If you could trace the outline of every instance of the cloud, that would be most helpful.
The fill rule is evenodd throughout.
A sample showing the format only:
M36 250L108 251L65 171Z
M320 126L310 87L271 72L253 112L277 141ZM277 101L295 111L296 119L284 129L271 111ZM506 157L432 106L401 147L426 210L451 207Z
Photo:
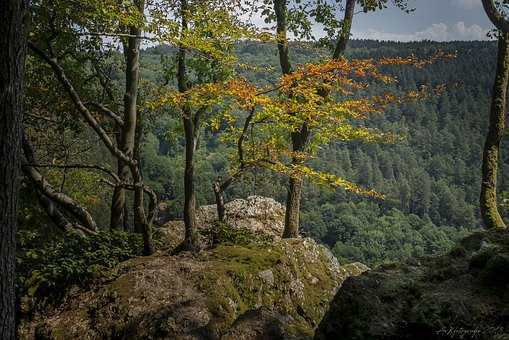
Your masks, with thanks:
M463 9L465 9L470 10L478 7L481 6L481 1L479 0L448 0L451 1L453 6Z
M475 40L489 40L486 35L489 30L475 24L468 27L464 22L458 22L450 27L444 23L433 24L424 30L412 33L393 33L369 29L365 31L354 31L353 34L354 38L361 39L387 40L404 42L411 41L431 40L436 41L443 41L464 40L468 41Z

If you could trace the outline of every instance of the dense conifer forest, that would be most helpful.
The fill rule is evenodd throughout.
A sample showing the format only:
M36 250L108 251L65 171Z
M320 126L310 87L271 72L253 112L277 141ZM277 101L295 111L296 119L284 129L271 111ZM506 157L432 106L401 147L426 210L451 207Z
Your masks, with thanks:
M408 56L413 54L422 58L438 50L456 53L456 58L417 69L410 67L391 67L388 71L395 75L399 81L397 91L403 91L420 87L444 85L448 90L423 101L390 108L386 113L374 116L369 123L386 131L394 131L402 136L402 140L388 144L366 144L357 142L333 143L322 147L313 162L315 166L386 194L387 198L383 201L371 200L307 182L304 197L302 227L306 234L328 245L342 261L359 261L371 264L445 251L469 231L480 229L482 225L478 207L482 148L484 142L495 63L496 42L456 42L446 43L428 42L402 43L353 40L346 54L352 58L379 58L383 56ZM167 118L155 121L156 127L149 132L145 141L144 170L148 181L173 208L173 217L180 218L183 189L178 179L180 169L172 164L182 164L183 139L171 131L179 125L176 119ZM223 145L210 130L205 132L197 160L198 176L198 201L200 205L214 204L212 185L215 178L224 174L227 162ZM226 193L229 199L258 195L273 197L284 203L286 192L284 179L266 172L256 172ZM254 43L243 43L236 48L240 61L262 67L276 67L278 62L274 46ZM153 70L172 53L172 48L154 47L143 51L143 70L153 82L161 81ZM299 64L319 59L323 51L308 44L297 47L294 57ZM509 191L509 162L506 145L500 168L500 193L506 198ZM270 83L264 72L243 71L249 79L262 83Z
M0 1L0 340L27 339L271 339L383 339L509 339L509 151L506 128L509 75L509 0L493 0L440 2L397 0L4 0ZM443 10L441 21L421 30L426 15ZM364 15L388 25L381 29L367 28ZM414 32L403 32L400 20L403 15ZM390 36L390 41L353 38Z

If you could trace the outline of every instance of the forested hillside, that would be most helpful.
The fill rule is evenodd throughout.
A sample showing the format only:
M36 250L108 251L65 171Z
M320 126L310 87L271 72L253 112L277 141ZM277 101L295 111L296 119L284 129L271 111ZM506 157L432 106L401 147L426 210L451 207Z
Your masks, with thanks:
M358 142L335 142L320 149L318 155L312 162L316 168L327 171L385 194L385 200L368 199L307 182L303 200L302 224L304 233L330 246L337 257L344 262L355 260L373 264L442 251L451 247L453 242L468 231L480 228L481 224L478 208L482 147L488 123L488 111L495 64L496 44L491 42L459 42L445 43L427 42L405 43L366 41L352 41L346 55L355 58L374 58L415 55L424 58L439 50L456 54L456 58L436 62L419 69L411 66L386 67L387 72L396 76L399 82L389 86L395 93L426 87L441 87L445 89L419 101L393 106L383 114L373 116L368 124L401 135L401 141L384 144L366 144ZM183 193L182 175L184 140L178 132L181 124L177 116L154 116L145 123L151 127L144 141L143 164L144 176L161 198L169 203L174 218L180 218ZM213 182L219 175L224 177L228 162L227 149L233 147L224 142L206 126L199 144L196 163L198 205L214 203ZM278 78L278 57L275 45L246 42L236 46L240 64L259 66L236 69L238 73L261 84L270 84ZM283 202L286 196L285 179L268 171L256 170L226 192L227 199L258 195L269 196ZM154 84L166 82L162 68L172 71L175 49L163 47L151 47L142 52L142 71L145 81ZM326 51L306 44L295 46L292 58L295 64L319 60ZM499 184L504 198L509 191L509 156L506 145L502 155ZM376 87L372 91L385 90Z

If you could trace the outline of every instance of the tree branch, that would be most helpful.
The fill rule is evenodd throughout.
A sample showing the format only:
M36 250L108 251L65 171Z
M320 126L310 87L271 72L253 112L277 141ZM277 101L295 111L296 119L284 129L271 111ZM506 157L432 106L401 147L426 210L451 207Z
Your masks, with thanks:
M118 126L123 127L124 123L123 119L116 113L114 112L106 106L100 103L94 102L89 102L85 104L90 104L98 109L108 117L112 119Z
M120 150L115 145L108 135L100 125L83 102L71 82L67 77L63 68L58 63L56 59L52 58L47 55L35 45L31 42L28 42L28 45L31 50L48 64L53 70L55 75L59 81L64 87L71 99L82 116L88 124L97 134L111 153L117 158L131 165L136 164L136 161L126 155Z
M501 13L500 13L495 4L494 0L482 0L482 3L485 11L491 22L500 30L506 33L509 33L509 22L507 18Z

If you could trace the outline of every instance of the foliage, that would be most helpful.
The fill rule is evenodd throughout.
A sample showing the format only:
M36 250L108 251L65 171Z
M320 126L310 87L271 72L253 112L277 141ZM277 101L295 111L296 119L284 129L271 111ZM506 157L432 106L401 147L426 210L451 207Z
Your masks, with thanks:
M118 231L102 231L95 235L84 237L77 233L69 233L41 242L40 231L24 229L18 232L17 279L18 296L22 297L26 296L35 299L38 304L53 304L65 297L72 285L83 286L91 283L95 279L110 275L109 270L120 262L141 254L142 240L140 235Z
M254 243L267 243L273 240L272 236L264 233L255 233L250 230L246 228L240 228L232 227L226 223L216 222L213 226L202 231L203 234L209 238L214 245L222 244L241 245L246 245Z
M408 222L407 216L412 215L413 227L405 230L397 245L407 244L400 253L401 258L416 254L442 251L466 230L479 229L478 210L480 159L489 106L489 98L496 46L492 42L416 43L400 43L353 40L346 57L363 59L404 58L427 60L441 49L446 54L457 54L456 58L445 61L437 60L423 68L409 66L381 66L382 71L398 79L398 84L371 84L365 95L391 91L401 97L412 91L420 93L423 84L428 84L426 100L411 100L386 108L383 115L375 113L365 119L365 125L390 134L405 137L397 142L380 144L336 141L320 145L309 162L309 169L332 174L384 194L384 201L376 201L351 195L341 189L333 191L326 186L315 186L313 180L306 183L301 220L306 234L333 247L341 239L344 244L355 243L357 255L347 257L352 260L365 259L371 263L379 263L398 258L397 246L379 239L379 244L392 250L375 254L369 252L368 239L376 231L383 233L388 222L380 222L388 212L399 227ZM203 128L196 165L197 173L197 199L199 206L213 203L212 181L230 171L238 165L236 145L218 139L218 133L230 129L240 129L241 125L229 124L227 120L216 119ZM251 92L253 87L264 88L274 87L278 80L277 73L267 71L278 66L278 61L274 45L243 41L236 46L239 62L258 65L258 67L237 70L248 86L239 84L238 89ZM165 184L165 189L160 194L171 198L173 217L181 216L180 205L183 189L177 180L181 166L182 141L178 139L167 139L163 127L168 121L177 122L174 118L166 117L154 121L158 142L154 147L172 170L175 177L160 176L151 179ZM284 202L286 192L283 177L266 169L256 169L240 178L226 193L226 200L251 195L264 195ZM320 61L324 51L310 44L299 44L294 47L296 64L304 65ZM357 218L353 227L366 230L353 241L349 237L327 231L340 223L342 214ZM175 52L165 47L155 47L145 51L143 58L157 65L161 55L170 55ZM507 153L503 153L500 175L500 191L509 192ZM234 122L242 122L250 111L237 109L230 113ZM337 213L328 213L330 205L339 207L348 202L350 209L340 208ZM368 221L361 216L377 211ZM421 229L432 235L426 238L421 235ZM445 89L438 91L430 91L444 85Z

